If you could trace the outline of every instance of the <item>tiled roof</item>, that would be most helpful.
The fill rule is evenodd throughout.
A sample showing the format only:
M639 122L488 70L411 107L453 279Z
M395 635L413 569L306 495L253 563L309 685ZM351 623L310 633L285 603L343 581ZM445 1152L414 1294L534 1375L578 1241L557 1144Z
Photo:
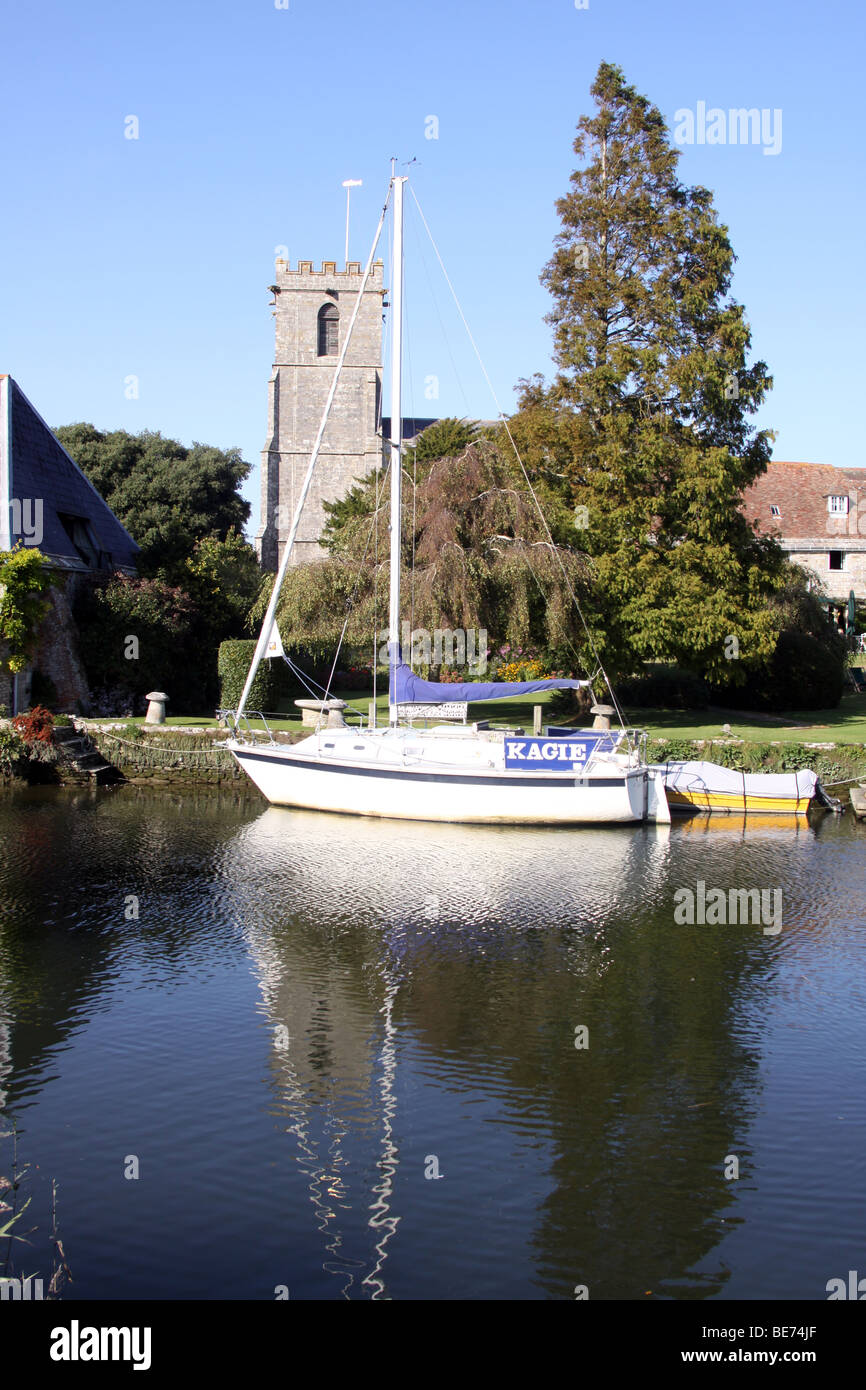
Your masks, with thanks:
M3 435L3 467L0 471L0 489L6 494L0 501L5 510L4 522L14 501L26 505L25 517L33 518L33 503L42 502L42 536L38 548L65 568L84 569L88 567L60 519L61 515L86 519L105 568L134 568L140 549L89 481L62 446L13 379L0 376L3 407L0 431ZM22 535L15 532L16 513L13 507L10 519L10 540L13 545Z
M835 537L862 542L866 549L866 523L862 532L858 530L858 519L866 516L866 469L834 467L820 463L770 462L766 471L745 493L743 506L748 519L757 521L761 530L777 536L784 542L806 540L827 547ZM833 515L827 508L830 496L848 497L848 514ZM862 504L858 515L858 503Z

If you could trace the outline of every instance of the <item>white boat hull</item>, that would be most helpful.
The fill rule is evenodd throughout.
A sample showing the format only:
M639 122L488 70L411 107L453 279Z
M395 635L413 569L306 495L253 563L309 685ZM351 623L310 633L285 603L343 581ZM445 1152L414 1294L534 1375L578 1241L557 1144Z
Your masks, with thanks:
M331 756L300 751L300 746L248 745L231 740L228 745L239 764L271 804L367 816L408 820L490 824L601 824L670 819L662 777L644 767L630 767L612 758L593 769L557 773L512 771L502 768L473 766L473 749L467 746L461 763L423 766L424 759L406 755L403 762L369 756L371 750L381 752L367 735L366 758L353 763L344 759L338 746Z

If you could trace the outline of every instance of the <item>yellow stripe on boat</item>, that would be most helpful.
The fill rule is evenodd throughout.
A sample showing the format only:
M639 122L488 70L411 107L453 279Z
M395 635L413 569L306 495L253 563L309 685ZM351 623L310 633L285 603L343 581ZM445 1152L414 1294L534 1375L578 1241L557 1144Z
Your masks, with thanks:
M802 815L806 814L812 798L804 795L796 799L781 797L761 797L750 794L723 793L695 789L686 794L681 791L675 791L667 787L668 802L672 809L678 808L722 812L735 812Z

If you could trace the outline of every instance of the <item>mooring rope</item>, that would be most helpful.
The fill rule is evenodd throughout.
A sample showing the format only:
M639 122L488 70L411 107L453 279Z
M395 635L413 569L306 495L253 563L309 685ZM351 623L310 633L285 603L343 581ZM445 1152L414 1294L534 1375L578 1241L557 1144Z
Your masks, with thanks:
M224 766L226 757L231 758L230 750L219 747L182 749L161 747L157 744L121 738L120 736L104 731L98 731L98 737L131 748L140 754L155 753L176 760L216 757L220 759ZM98 747L97 739L88 732L87 737Z

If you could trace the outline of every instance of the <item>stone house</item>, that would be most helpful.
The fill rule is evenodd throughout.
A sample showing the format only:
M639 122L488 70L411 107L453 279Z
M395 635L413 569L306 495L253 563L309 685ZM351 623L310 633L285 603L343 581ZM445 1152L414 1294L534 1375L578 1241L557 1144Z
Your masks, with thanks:
M10 708L27 708L34 671L51 680L56 688L58 708L75 712L77 703L87 701L89 692L77 648L78 636L71 609L77 587L85 576L120 571L134 576L139 548L12 378L0 374L0 550L9 550L19 543L37 548L48 558L58 580L49 592L51 607L40 629L37 649L30 666L16 681L0 673L0 703Z
M858 602L866 602L866 469L793 462L771 462L766 471L744 494L744 510L749 520L756 520L761 530L776 537L791 560L809 570L818 579L829 601L844 605L852 589Z

